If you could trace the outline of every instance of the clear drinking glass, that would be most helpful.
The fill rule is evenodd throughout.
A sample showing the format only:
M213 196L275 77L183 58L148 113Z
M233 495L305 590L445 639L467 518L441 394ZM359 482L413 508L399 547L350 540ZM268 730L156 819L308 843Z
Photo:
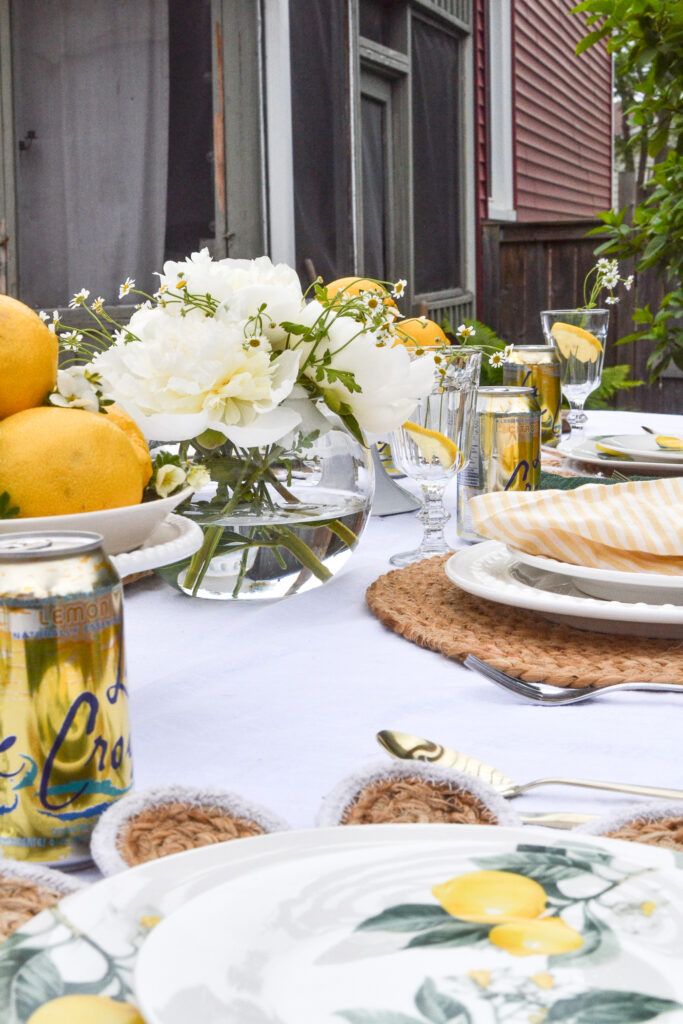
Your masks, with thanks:
M417 514L424 527L422 542L417 549L391 556L392 565L403 566L437 554L444 554L453 549L444 536L444 527L451 516L442 503L446 487L468 463L471 435L481 362L481 351L468 347L446 346L429 352L434 355L435 373L432 392L419 402L410 419L391 435L390 442L395 465L420 485L422 508Z
M582 310L549 310L540 312L545 343L554 345L560 358L562 390L570 405L568 422L573 431L582 430L587 419L583 409L586 400L591 392L600 385L610 313L609 309L586 309Z

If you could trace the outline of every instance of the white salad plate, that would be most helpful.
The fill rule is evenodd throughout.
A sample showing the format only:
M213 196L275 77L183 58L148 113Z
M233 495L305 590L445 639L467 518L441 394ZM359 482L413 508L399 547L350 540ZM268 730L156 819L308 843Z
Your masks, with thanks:
M667 575L659 573L629 572L583 566L559 561L550 557L533 555L507 545L508 549L516 561L543 571L569 577L580 591L591 596L611 600L645 601L656 604L671 603L683 606L683 575Z
M161 567L191 556L200 548L203 540L203 532L199 524L182 516L171 513L157 525L141 547L136 550L112 556L111 558L121 578L137 573Z
M98 533L102 536L104 549L107 554L114 555L134 550L146 542L158 525L163 522L171 511L194 492L191 488L186 488L170 496L128 506L67 515L6 519L0 520L0 534L30 531L82 531Z
M606 446L630 456L637 461L649 461L673 463L683 463L683 450L669 450L660 448L656 443L655 436L647 434L634 434L630 435L608 435L600 441Z
M153 930L138 955L135 973L135 998L147 1024L338 1024L416 1024L441 1021L502 1023L553 1020L593 1022L655 1020L670 1024L683 1022L683 981L677 947L683 932L683 875L625 843L591 846L565 838L555 840L520 829L462 826L364 826L347 838L345 828L290 834L279 846L277 857L257 863L178 909Z
M456 552L445 564L445 573L451 581L465 591L498 603L536 611L552 621L577 628L596 632L657 637L669 639L683 639L683 606L672 603L649 603L645 601L606 600L588 596L579 590L571 578L523 565L506 545L496 541L486 541Z
M594 466L619 470L642 475L683 475L683 464L664 461L646 460L635 461L625 453L623 459L612 457L598 451L595 445L595 440L605 443L605 435L586 439L577 444L561 444L554 451L561 456Z
M459 873L464 858L487 858L474 869L505 867L526 874L533 859L537 870L554 869L570 881L575 864L590 873L592 865L599 866L601 888L606 874L618 883L612 897L637 927L656 925L660 954L666 959L680 941L676 892L681 884L683 857L673 851L592 836L571 837L547 829L435 824L350 826L276 833L214 845L152 861L87 886L34 917L0 945L0 1020L5 1024L24 1024L38 1007L67 993L99 994L135 1003L133 974L140 949L172 913L203 894L233 880L247 881L253 873L301 862L311 866L311 896L319 904L320 865L359 851L358 894L353 903L366 905L368 871L374 870L371 860L362 868L360 854L367 850L382 862L382 874L395 878L401 901L415 892L409 862L419 858L437 864L440 872L426 880L432 885ZM159 968L152 945L136 982L148 1004L164 999L154 987ZM645 901L649 914L637 913L631 901L640 877L654 880L658 895L648 892ZM659 965L642 989L659 992L656 998L683 999L663 978ZM342 912L348 878L339 879L339 891L330 893L330 912ZM471 1020L496 1022L483 999L490 989L472 986L483 1013ZM238 1024L275 1024L277 1018L250 1015L246 1008ZM181 1021L212 1022L199 1003ZM630 973L623 970L609 987L633 990ZM273 910L287 919L286 890L281 886ZM181 986L168 971L164 982L167 993ZM539 957L519 959L532 976ZM415 933L396 933L396 945L405 946ZM681 1024L683 1016L661 1016L662 1024ZM624 878L624 864L635 865L638 877ZM221 967L240 982L226 956ZM291 903L291 921L306 910ZM540 990L535 982L531 991L556 996L559 990ZM230 937L231 922L223 920L223 937ZM639 887L635 899L638 909L646 891ZM375 952L370 942L365 953L370 965ZM413 1013L415 1023L436 1018ZM380 931L378 954L388 936ZM156 1024L156 1019L146 1008L147 1024ZM508 958L514 980L515 957ZM605 1020L622 1020L617 1011ZM383 1020L359 1016L357 1021ZM436 904L429 894L422 901ZM343 1006L350 1006L346 991ZM244 989L246 1000L254 994ZM395 961L398 971L406 965Z

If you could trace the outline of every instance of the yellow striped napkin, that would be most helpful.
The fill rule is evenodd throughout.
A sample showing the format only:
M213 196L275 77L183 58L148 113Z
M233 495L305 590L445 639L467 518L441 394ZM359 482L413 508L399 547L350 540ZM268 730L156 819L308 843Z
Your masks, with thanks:
M613 485L589 484L571 491L549 490L530 492L492 492L471 499L472 523L477 532L529 553L589 567L638 572L655 572L670 575L683 574L683 476L649 481L633 481Z

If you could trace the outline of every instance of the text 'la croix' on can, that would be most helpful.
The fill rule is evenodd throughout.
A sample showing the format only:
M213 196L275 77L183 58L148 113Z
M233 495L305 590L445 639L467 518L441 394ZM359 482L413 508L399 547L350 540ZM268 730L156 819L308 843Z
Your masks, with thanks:
M123 588L115 569L103 551L98 533L48 531L0 535L0 850L5 857L71 868L89 860L89 836L101 812L132 788L132 768L122 624Z
M484 539L473 529L469 504L471 498L477 495L494 491L519 490L536 490L540 482L540 451L541 411L532 387L487 386L478 388L469 462L457 478L457 525L459 537L474 541Z

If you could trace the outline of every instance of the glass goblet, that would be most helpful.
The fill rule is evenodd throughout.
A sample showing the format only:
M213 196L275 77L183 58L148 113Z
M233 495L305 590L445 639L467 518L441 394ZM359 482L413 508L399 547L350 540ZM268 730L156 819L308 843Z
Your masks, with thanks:
M610 311L606 309L585 309L581 310L547 310L540 313L543 332L547 344L552 344L556 348L560 362L562 391L571 406L567 421L573 431L583 430L587 417L583 410L587 398L600 384L603 366Z
M466 347L445 346L429 352L434 357L435 371L432 392L418 402L410 420L392 433L390 441L394 462L407 476L419 484L422 506L416 517L423 523L423 538L417 549L391 556L390 563L397 566L405 566L425 558L452 550L444 535L444 528L451 515L444 506L443 498L446 487L468 463L475 404L481 363L481 351Z

